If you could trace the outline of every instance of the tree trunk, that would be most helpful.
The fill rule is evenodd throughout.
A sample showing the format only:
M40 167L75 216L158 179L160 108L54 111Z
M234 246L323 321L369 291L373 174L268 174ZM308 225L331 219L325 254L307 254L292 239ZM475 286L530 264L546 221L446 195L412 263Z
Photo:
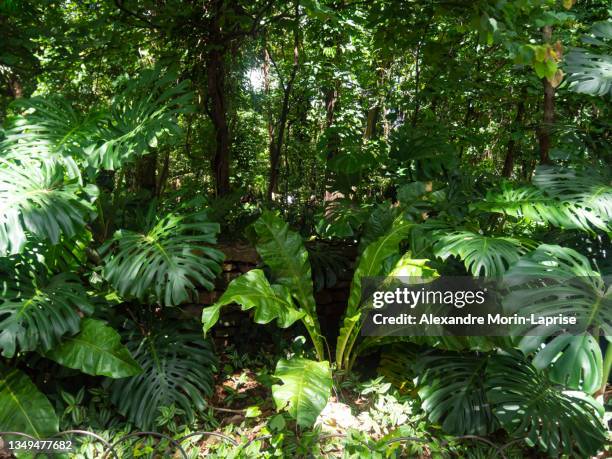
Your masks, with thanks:
M378 103L372 107L368 111L366 128L364 134L364 139L371 139L375 136L376 132L376 126L378 119L380 110L380 106Z
M523 88L521 92L519 101L517 106L517 110L513 128L511 134L511 136L508 142L506 155L502 172L502 177L510 178L512 174L514 167L516 147L517 142L513 136L521 126L525 108L525 100L526 92Z
M284 133L286 128L289 111L289 102L292 89L297 73L299 62L299 5L296 1L295 15L296 21L294 32L293 64L290 76L286 84L283 88L283 100L279 119L277 124L278 128L277 136L270 145L270 171L267 195L268 200L273 200L273 194L277 191L280 160L284 139Z
M273 193L277 191L280 160L284 139L284 134L286 127L289 110L289 101L297 66L294 66L294 70L288 83L286 88L284 90L283 101L278 123L278 131L276 139L273 140L270 146L270 172L268 192L268 199L272 199Z
M225 89L225 80L226 72L224 58L225 60L225 54L223 50L218 49L214 45L208 55L207 70L208 96L210 103L210 115L215 131L215 151L212 166L216 189L216 196L222 196L228 194L230 191L229 175L230 171L230 138L227 117L227 103Z
M338 105L339 91L338 84L336 81L333 86L328 87L325 91L325 103L326 113L325 128L328 129L333 125ZM340 139L335 133L328 136L326 148L326 161L330 161L338 152ZM324 196L323 198L325 202L331 201L335 199L333 191L329 189L331 181L331 173L328 167L326 166L324 180Z
M550 162L549 154L551 146L551 129L554 122L554 102L555 90L553 86L546 77L542 79L544 90L543 113L543 121L539 128L539 140L540 162L542 164L549 164ZM543 38L545 43L550 43L552 36L552 26L545 26L543 29Z
M156 179L157 157L157 152L151 152L138 159L136 166L136 179L137 189L146 191L151 199L156 196Z
M166 183L168 178L170 157L170 152L168 151L165 155L163 160L163 164L157 178L156 191L156 197L160 197L166 187Z
M266 46L264 46L263 78L264 80L264 92L267 101L270 97L270 74L269 76L270 68L270 55ZM266 119L267 117L267 125L268 137L269 145L272 145L274 138L274 130L272 116L272 110L268 105Z

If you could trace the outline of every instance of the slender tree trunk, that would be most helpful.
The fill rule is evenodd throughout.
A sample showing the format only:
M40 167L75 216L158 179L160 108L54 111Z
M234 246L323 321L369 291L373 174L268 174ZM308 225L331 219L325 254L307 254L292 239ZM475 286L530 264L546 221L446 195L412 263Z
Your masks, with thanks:
M540 164L546 164L550 163L549 153L551 146L551 131L554 120L554 102L555 90L553 86L546 77L542 79L544 89L543 112L543 121L538 130L539 138ZM543 38L545 43L550 43L552 36L552 26L544 26L543 31Z
M372 139L376 134L376 126L379 116L380 109L380 105L377 103L368 110L366 128L364 134L364 139Z
M139 158L136 164L136 179L137 189L147 191L149 197L152 198L156 196L156 180L157 158L157 152L151 152Z
M283 98L281 110L277 125L278 129L277 135L270 146L270 172L267 196L268 200L273 200L273 195L277 190L280 161L289 111L289 103L292 90L299 66L299 3L296 2L295 14L296 19L294 34L293 64L290 76L286 84L283 88Z
M158 175L156 189L156 197L160 197L166 187L166 183L168 178L170 157L170 153L169 151L164 155L163 164L160 172Z
M227 116L227 104L225 82L226 71L225 66L225 53L214 45L208 55L207 70L208 96L210 103L210 115L215 131L215 140L216 140L214 157L212 163L213 175L215 179L216 193L219 197L228 194L230 190L229 173L230 175L230 137Z
M502 172L502 177L510 178L512 174L514 167L516 148L517 143L514 137L514 135L521 126L525 110L525 100L526 93L524 89L521 92L517 106L517 110L513 128L511 134L511 136L508 142L506 155Z
M420 40L416 47L415 58L415 107L413 113L411 124L414 128L417 123L420 110L420 56L421 42Z
M266 46L264 46L264 58L263 69L264 89L264 93L266 97L266 101L270 99L270 55ZM268 139L269 145L272 145L274 136L274 130L272 118L272 110L268 105L267 110L267 123Z

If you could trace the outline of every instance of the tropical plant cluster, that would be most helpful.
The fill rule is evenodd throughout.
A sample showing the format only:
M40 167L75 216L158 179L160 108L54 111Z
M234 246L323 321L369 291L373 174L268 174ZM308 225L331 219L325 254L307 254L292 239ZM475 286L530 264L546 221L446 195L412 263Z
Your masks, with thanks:
M612 170L611 165L612 11L608 2L597 0L454 1L206 0L200 2L134 0L0 1L0 430L46 439L68 430L91 430L111 443L138 431L162 432L162 441L139 438L117 450L124 457L160 457L174 445L168 439L189 438L188 457L493 457L496 445L507 445L506 457L589 457L610 453L612 342ZM369 305L361 299L365 279L393 276L432 281L444 275L503 279L507 288L503 310L552 316L569 312L587 326L579 333L515 328L509 336L362 336ZM202 305L202 293L217 291L227 273L220 244L252 244L260 258L256 268L228 280L221 295ZM348 271L352 276L338 324L323 313L316 296L327 287L341 284ZM250 335L212 339L230 309L256 325ZM72 457L104 457L102 448L82 440ZM197 432L207 430L235 441L214 443ZM15 434L0 435L5 445Z

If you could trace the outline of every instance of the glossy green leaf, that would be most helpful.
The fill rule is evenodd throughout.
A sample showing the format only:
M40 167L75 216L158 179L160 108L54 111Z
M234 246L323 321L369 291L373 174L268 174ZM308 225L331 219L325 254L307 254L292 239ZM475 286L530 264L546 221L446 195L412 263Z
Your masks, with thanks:
M59 420L50 402L23 372L0 365L0 430L26 433L40 439L46 439L57 432L59 428ZM22 440L24 438L14 438Z
M254 321L260 324L265 324L275 320L278 326L282 328L287 328L304 315L303 311L299 311L293 303L289 290L281 285L270 285L262 270L257 269L250 271L231 282L222 296L214 305L203 309L202 319L204 331L206 334L218 320L221 307L233 303L239 304L243 311L255 308Z
M407 237L412 224L400 218L396 219L390 231L369 245L360 256L351 285L347 309L344 316L342 327L339 334L336 351L336 362L339 367L348 365L349 354L359 331L358 323L361 319L362 312L360 308L361 302L361 287L363 278L384 275L384 263L386 259L399 253L399 243Z
M592 398L580 392L562 391L549 382L544 375L527 363L510 356L497 356L488 363L486 373L487 396L491 409L503 428L516 438L526 437L526 444L539 447L553 456L566 454L570 457L591 457L601 450L607 438L606 430L599 417L603 414L603 407Z
M71 168L72 175L78 175L77 163L99 169L115 170L138 157L149 153L150 149L159 146L161 141L180 133L178 117L193 110L192 102L193 94L189 89L189 81L177 82L177 76L171 72L163 72L158 68L141 70L140 74L115 88L116 95L108 106L94 106L87 113L83 113L67 100L59 97L36 97L18 101L14 106L26 112L9 124L5 139L0 145L0 150L4 150L12 157L36 157L44 161L62 162Z
M64 338L60 344L44 355L67 367L79 370L90 375L101 375L113 378L120 378L137 375L143 371L138 364L134 361L129 352L121 343L119 334L112 328L101 321L93 319L83 319L81 326L81 330L77 335Z
M486 396L485 371L489 356L446 354L426 355L418 357L415 366L415 371L417 378L418 394L422 401L422 407L428 414L428 418L432 423L441 425L445 432L456 435L486 435L496 430L499 425L489 406Z
M541 318L563 316L576 318L579 330L589 334L594 328L608 336L612 334L612 297L599 273L592 268L587 258L572 249L542 244L533 252L525 256L507 272L504 281L511 291L503 300L504 310L509 314L534 315ZM601 352L597 343L590 335L567 336L569 335L554 336L565 331L563 325L540 326L536 324L516 325L512 332L518 336L522 336L519 345L525 353L535 353L534 363L539 369L551 364L551 379L567 387L592 393L601 386L602 364Z
M47 279L43 277L33 279L27 276L11 279L1 284L0 299L0 350L3 356L12 357L18 352L39 350L48 351L58 344L65 335L75 334L79 331L81 319L79 311L89 314L93 312L93 306L90 302L80 280L72 274L60 274Z
M264 212L260 218L252 225L257 237L256 248L262 259L272 272L273 282L286 287L297 301L305 313L303 320L320 358L324 355L321 335L316 310L316 306L313 294L313 285L311 269L308 257L308 253L299 234L289 229L289 225L278 216L271 212Z
M110 386L112 402L123 415L141 429L155 429L155 419L160 415L159 409L173 404L184 412L184 419L192 423L197 413L206 409L206 398L213 394L214 383L213 379L217 366L217 359L209 342L203 339L196 322L175 316L167 318L164 322L154 322L150 329L141 329L141 325L127 320L127 330L123 335L123 339L133 358L143 371L140 375L113 380Z
M612 95L612 20L595 23L592 28L590 36L583 38L584 42L591 45L590 49L582 48L572 48L565 58L564 68L568 75L568 80L571 90L580 93L603 97Z
M470 208L493 212L497 212L516 217L565 229L578 229L588 232L598 229L605 231L611 231L610 220L606 218L597 210L587 205L581 200L571 200L563 201L555 197L548 195L541 189L534 187L525 187L515 188L508 184L503 184L501 193L489 192L485 200L471 205Z
M206 221L203 215L183 216L168 214L144 234L123 230L117 231L111 242L100 251L105 255L103 275L121 295L135 297L142 301L146 301L152 298L159 303L166 306L178 305L190 299L191 295L195 295L198 286L212 290L214 279L221 269L220 265L224 257L221 252L206 244L216 244L216 236L219 231L219 224Z
M278 362L274 376L281 379L282 383L271 387L277 410L286 410L296 421L300 427L311 427L315 422L319 414L325 407L331 394L332 384L331 370L327 361L318 362L302 358L295 357L288 360L282 359Z
M456 231L440 237L434 248L434 254L444 260L454 255L463 261L467 270L474 276L484 275L485 277L501 275L527 251L520 241L512 238L487 236L467 231Z
M0 256L19 253L23 250L29 235L55 244L59 242L61 236L71 237L83 228L92 211L90 204L83 196L83 188L73 179L68 179L62 166L54 162L26 160L19 163L0 158Z
M538 351L532 362L535 367L540 370L549 369L549 376L551 380L557 382L565 387L583 391L589 394L593 394L600 389L602 383L603 365L602 353L598 342L590 333L584 333L577 335L571 335L567 334L554 337L550 342L546 343L544 348ZM521 347L523 351L528 351L524 347L527 340L523 340Z
M583 212L588 212L599 217L603 223L612 221L612 184L608 172L590 168L584 168L580 169L567 167L541 165L537 167L532 181L534 185L547 194L563 202L575 203ZM600 226L601 230L605 228Z

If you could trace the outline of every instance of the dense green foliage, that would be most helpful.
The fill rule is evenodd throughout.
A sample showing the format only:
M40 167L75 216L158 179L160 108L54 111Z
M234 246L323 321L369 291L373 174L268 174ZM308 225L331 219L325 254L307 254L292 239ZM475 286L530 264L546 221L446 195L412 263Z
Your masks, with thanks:
M612 366L612 158L611 154L612 10L604 0L371 0L252 0L82 0L0 1L0 429L46 439L62 430L91 429L110 439L134 429L158 430L176 438L197 430L222 431L218 413L237 413L242 422L259 419L268 443L256 439L243 449L196 443L193 457L215 451L219 456L306 457L321 445L326 415L349 398L376 400L358 418L373 434L345 427L344 457L469 454L449 436L476 435L511 444L507 454L591 457L610 447L609 383ZM508 337L439 336L363 337L361 332L370 303L362 301L364 278L390 276L419 277L423 283L450 275L502 279L510 293L502 302L505 312L571 313L587 325L578 335L561 328L535 334L532 326L516 327ZM260 256L257 267L236 277L217 243L250 243ZM261 368L251 401L241 378L230 388L220 382L251 359ZM237 311L260 325L213 340L227 313ZM318 301L326 288L345 285L347 294L336 322ZM134 442L121 457L156 455L145 440ZM394 444L398 437L419 437L429 446ZM375 365L381 377L368 384Z

